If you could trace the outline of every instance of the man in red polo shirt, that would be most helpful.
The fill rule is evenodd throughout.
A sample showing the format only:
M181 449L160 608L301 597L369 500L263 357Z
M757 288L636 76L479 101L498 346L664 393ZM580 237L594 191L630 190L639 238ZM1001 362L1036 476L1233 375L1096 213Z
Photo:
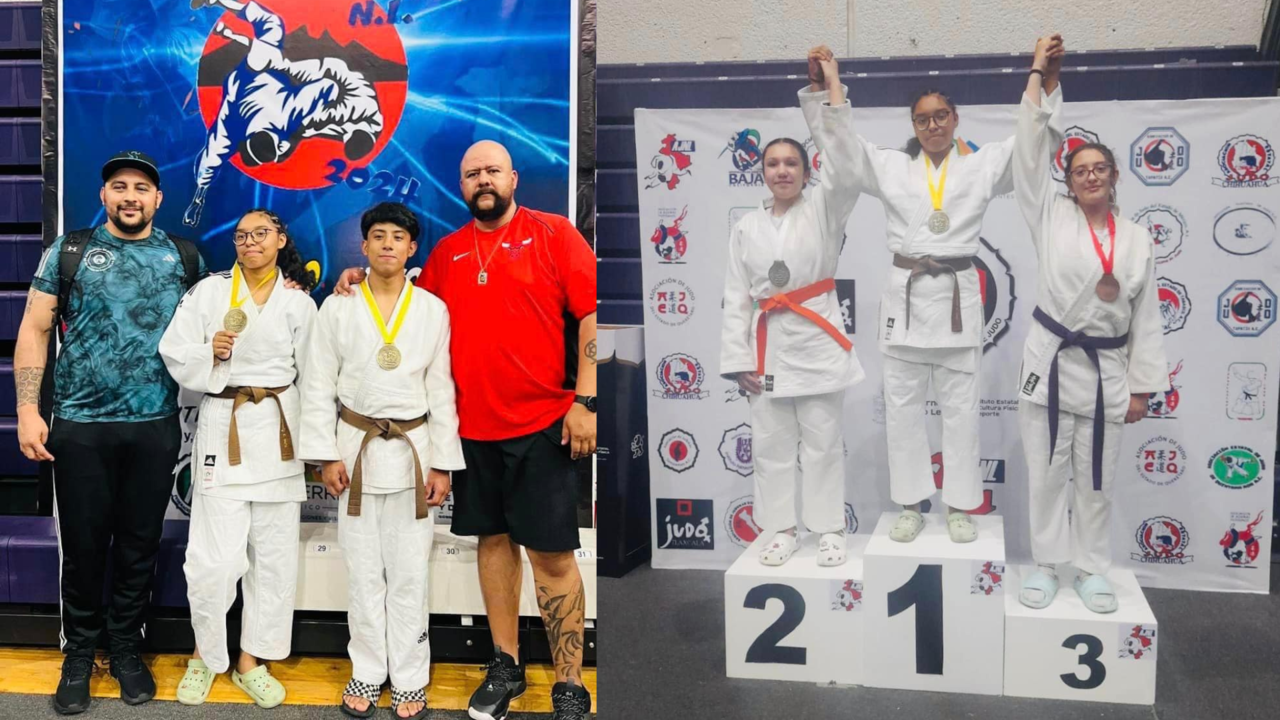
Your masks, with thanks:
M519 180L507 150L499 143L484 140L469 148L461 163L461 190L475 220L441 240L432 251L417 284L447 303L452 331L451 355L466 470L453 472L454 513L451 530L458 535L479 535L478 560L481 586L495 648L485 681L470 698L469 716L476 720L501 720L526 687L524 665L518 662L518 611L522 571L521 546L527 551L532 566L537 600L552 649L556 682L552 694L556 720L576 720L588 714L592 700L580 680L586 603L574 551L580 546L576 512L578 491L574 459L591 455L596 447L596 257L568 218L516 206L513 198ZM575 390L566 390L566 322L578 322L578 370ZM355 282L360 277L349 270L343 278Z

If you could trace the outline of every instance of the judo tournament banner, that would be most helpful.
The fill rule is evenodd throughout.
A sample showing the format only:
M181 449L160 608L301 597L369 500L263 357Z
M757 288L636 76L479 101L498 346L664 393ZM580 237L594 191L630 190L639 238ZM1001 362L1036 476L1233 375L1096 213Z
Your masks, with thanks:
M314 298L322 302L343 268L366 265L359 249L361 212L383 200L410 205L424 223L418 252L408 263L413 280L436 241L472 219L458 188L459 164L466 147L480 139L495 139L508 146L520 176L519 201L529 207L574 217L577 4L571 0L189 0L159 3L130 0L59 0L55 28L46 28L46 58L56 53L57 123L46 125L46 154L57 152L57 233L105 221L98 193L100 168L108 156L125 148L146 152L161 164L163 200L155 225L195 241L212 271L229 268L235 259L232 230L244 211L265 206L283 218L309 269L320 279ZM313 482L303 521L336 520L336 501ZM189 513L190 470L186 451L175 473L173 517ZM183 397L182 420L187 448L195 428L196 398Z
M1117 189L1120 213L1150 230L1158 261L1156 272L1172 390L1150 398L1147 418L1124 428L1115 484L1111 550L1117 566L1131 568L1146 586L1264 593L1268 591L1280 364L1280 328L1274 328L1280 269L1277 217L1280 213L1280 100L1268 99L1072 103L1065 85L1065 147L1096 140L1111 146L1124 169ZM645 312L654 566L662 568L727 568L760 531L752 517L752 448L748 404L734 383L719 376L720 337L728 236L736 221L769 196L761 171L762 150L769 140L786 135L808 145L815 179L823 171L821 147L815 149L798 106L784 109L638 110L635 116ZM983 503L977 512L1004 514L1008 557L1030 563L1027 475L1018 426L1018 372L1036 295L1036 258L1025 222L1011 193L994 198L986 213L976 265L986 315L980 406ZM847 225L846 239L835 280L845 327L868 377L845 396L846 530L868 534L882 511L895 509L889 498L882 360L875 338L879 300L891 261L880 200L862 195ZM1016 105L962 107L957 139L974 149L1014 134ZM901 148L912 130L905 108L854 108L855 128L869 142ZM939 412L931 401L927 408L935 484L945 482ZM1061 147L1052 172L1062 183ZM936 494L931 522L943 522Z

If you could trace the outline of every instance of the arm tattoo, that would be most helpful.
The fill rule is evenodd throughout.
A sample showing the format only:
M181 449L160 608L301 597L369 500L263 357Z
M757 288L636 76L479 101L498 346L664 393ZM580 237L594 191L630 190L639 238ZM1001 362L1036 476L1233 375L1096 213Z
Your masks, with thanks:
M580 579L577 586L564 595L553 595L551 589L545 585L539 585L537 591L538 603L546 628L557 675L571 680L581 686L581 668L584 640L585 600L583 586Z
M592 364L597 364L597 347L596 340L592 338L587 344L585 350L585 354Z
M34 405L38 406L41 386L44 372L44 367L27 367L15 369L15 380L17 395L17 406Z

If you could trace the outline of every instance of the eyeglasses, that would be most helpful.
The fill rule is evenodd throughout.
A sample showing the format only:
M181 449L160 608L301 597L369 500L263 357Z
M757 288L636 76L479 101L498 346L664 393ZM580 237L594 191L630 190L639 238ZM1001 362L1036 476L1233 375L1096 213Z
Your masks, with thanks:
M937 112L931 115L921 115L913 116L912 120L915 127L920 130L924 130L928 128L931 121L936 123L941 128L948 124L952 116L952 111L945 109Z
M1088 175L1093 175L1099 178L1109 178L1114 167L1111 163L1099 163L1090 168L1081 166L1072 169L1071 174L1072 178L1077 181L1083 181Z
M278 232L276 229L272 228L261 227L247 232L234 232L234 245L241 246L247 243L251 237L259 244L263 243L271 233Z

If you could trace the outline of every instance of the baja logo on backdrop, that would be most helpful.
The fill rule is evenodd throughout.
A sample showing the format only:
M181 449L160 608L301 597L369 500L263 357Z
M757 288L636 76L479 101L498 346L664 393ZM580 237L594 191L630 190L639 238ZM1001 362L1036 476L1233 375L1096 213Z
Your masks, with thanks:
M980 475L984 482L999 483L1004 483L1004 460L992 460L982 459L980 463ZM940 451L931 455L931 465L936 489L942 490L944 481L944 466L943 455ZM979 507L968 512L972 515L988 515L998 509L994 502L994 490L987 489L982 491L983 501ZM930 513L932 506L932 500L926 500L921 503L921 513Z
M1005 565L991 562L983 562L975 574L971 587L971 594L982 594L988 596L998 593L1002 594L1003 586L1003 577L1005 573Z
M809 157L810 171L809 187L813 187L820 184L821 152L817 147L814 139L811 137L804 141L803 145Z
M864 588L863 583L855 580L834 580L833 585L833 596L831 608L834 611L840 611L851 612L861 607Z
M1157 486L1167 486L1178 480L1185 470L1186 456L1184 448L1176 441L1164 436L1157 436L1143 443L1139 448L1136 455L1138 472L1145 481Z
M698 360L692 356L684 353L674 353L663 358L657 363L656 377L663 390L653 390L653 396L665 399L700 399L708 397L710 393L700 388L706 377L703 368Z
M684 281L673 278L667 278L658 282L649 292L649 310L658 321L667 326L680 326L689 320L695 310L695 296L693 290Z
M676 549L714 550L714 525L711 520L713 512L713 501L709 499L676 499L656 498L655 505L658 534L658 549Z
M758 131L752 128L745 128L731 135L719 158L727 152L731 153L731 159L737 172L731 172L728 177L730 186L764 186L763 174L760 170L762 155L761 137Z
M1267 330L1275 321L1276 296L1265 283L1259 280L1242 280L1235 282L1218 296L1218 322L1232 335L1238 337L1257 337Z
M178 460L172 472L174 483L171 498L174 505L180 512L189 517L191 512L192 490L191 453L184 453Z
M1211 456L1208 465L1212 478L1217 485L1234 490L1245 489L1253 486L1263 479L1265 468L1265 462L1260 454L1248 447L1237 445L1221 448Z
M661 148L652 158L649 165L651 170L645 177L647 189L663 186L670 190L675 189L683 176L691 175L692 153L696 152L695 141L678 139L675 134L668 134L661 142Z
M1173 127L1150 127L1132 143L1130 149L1131 169L1141 182L1149 186L1171 186L1189 167L1189 144Z
M1177 520L1166 516L1157 516L1144 521L1139 526L1134 538L1141 552L1131 554L1131 560L1149 564L1185 564L1193 561L1193 556L1184 553L1189 543L1189 533L1184 524Z
M674 208L660 208L659 213L659 223L650 238L660 262L666 264L684 264L682 259L686 252L688 239L680 225L688 214L686 205L677 217Z
M979 237L979 251L973 260L978 276L984 319L983 353L994 347L1009 330L1016 300L1014 278L1009 264L995 247L984 238Z
M724 432L718 450L726 469L745 477L750 476L753 472L752 438L750 425L745 422Z
M1223 250L1231 254L1244 256L1256 254L1268 248L1277 237L1277 223L1274 214L1268 209L1262 206L1250 203L1240 203L1224 209L1215 217L1213 234L1214 242Z
M1136 625L1132 627L1119 626L1119 648L1118 657L1123 659L1156 661L1156 638L1157 628L1140 625Z
M663 465L674 472L681 473L693 467L696 463L699 451L697 444L691 433L679 428L675 428L664 434L660 441L659 450L660 458Z
M756 523L753 516L753 496L744 496L732 501L724 518L725 529L731 541L742 547L747 547L757 539L762 530Z
M838 301L842 317L845 335L855 335L855 279L838 279L835 281Z
M1260 554L1261 544L1258 537L1254 535L1255 528L1262 522L1264 511L1259 511L1255 518L1251 513L1241 512L1230 512L1231 525L1220 541L1224 556L1231 563L1226 567L1256 569L1252 564Z
M1148 405L1147 418L1174 419L1174 414L1180 402L1180 391L1181 385L1177 384L1176 377L1181 371L1184 364L1180 360L1176 367L1170 371L1168 375L1171 389L1167 391L1148 394Z
M1232 419L1246 421L1261 420L1265 415L1266 389L1266 367L1263 363L1239 362L1230 364L1228 370L1226 397L1226 415Z
M210 2L192 3L192 8L218 7L197 68L197 99L208 135L195 162L195 194L183 223L197 227L208 190L226 162L260 183L291 190L319 189L342 181L344 172L367 166L391 141L402 115L408 90L408 69L405 51L396 27L377 3L368 3L365 22L356 22L357 13L347 5L296 0L261 0L234 11Z
M1066 174L1065 169L1066 158L1072 151L1081 146L1090 143L1100 143L1099 136L1093 132L1077 126L1072 126L1066 130L1065 136L1057 151L1051 170L1052 177L1059 182L1065 183Z
M1280 178L1271 178L1269 173L1274 163L1274 157L1271 145L1265 138L1251 134L1243 134L1228 140L1219 151L1218 164L1225 178L1212 178L1212 184L1230 188L1250 188L1267 187L1280 182Z
M1155 258L1158 264L1169 262L1180 255L1183 242L1187 234L1187 225L1184 217L1176 208L1162 204L1153 204L1140 209L1132 218L1134 223L1147 228L1153 242Z
M1177 282L1161 276L1157 281L1158 297L1164 335L1183 329L1191 311L1191 303L1185 286Z

